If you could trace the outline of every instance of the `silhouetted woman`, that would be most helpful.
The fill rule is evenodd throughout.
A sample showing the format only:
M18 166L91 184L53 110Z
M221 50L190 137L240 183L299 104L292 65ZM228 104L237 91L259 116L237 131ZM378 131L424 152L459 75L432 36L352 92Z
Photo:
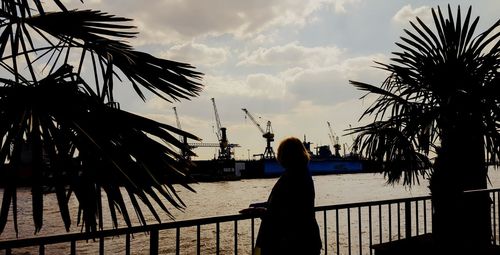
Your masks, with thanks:
M282 141L278 147L277 158L280 164L284 167L285 171L274 186L266 204L264 208L254 208L263 211L262 221L257 239L256 246L260 251L262 255L295 254L308 255L315 255L320 253L321 247L321 242L318 225L316 221L314 209L314 201L315 197L314 184L308 169L309 155L301 141L293 136Z

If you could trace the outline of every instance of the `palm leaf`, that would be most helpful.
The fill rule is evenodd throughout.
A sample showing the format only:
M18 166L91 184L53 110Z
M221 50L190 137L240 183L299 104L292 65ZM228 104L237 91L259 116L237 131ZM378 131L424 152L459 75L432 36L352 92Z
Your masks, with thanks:
M469 102L470 107L461 107L466 110L474 108L474 114L482 114L484 130L485 147L488 157L497 160L500 141L498 136L500 111L497 105L500 96L492 90L498 87L499 45L500 32L494 32L500 25L498 21L477 37L473 37L480 18L471 19L471 8L469 8L463 22L459 7L455 19L448 5L448 19L444 18L440 8L432 9L432 15L436 29L436 34L417 17L417 23L410 23L415 32L404 30L408 37L401 37L401 43L396 43L402 52L394 52L390 64L378 63L380 68L391 73L379 87L362 82L350 81L356 88L379 96L377 100L365 110L361 118L371 115L375 115L375 123L349 130L351 134L358 134L356 144L366 157L382 162L389 182L402 180L404 184L411 184L418 179L425 169L432 170L429 157L429 153L440 144L446 129L442 124L453 117L442 118L447 112L451 102ZM467 112L461 116L470 116Z
M198 83L202 76L191 65L157 58L149 54L137 51L122 40L134 37L136 33L133 26L127 25L128 19L92 10L67 10L59 0L53 0L61 11L49 12L44 9L44 4L40 0L26 1L7 0L1 3L0 17L4 22L0 26L0 67L12 74L12 79L0 77L0 134L3 142L0 146L0 160L9 164L0 165L0 171L5 189L0 212L0 232L4 230L9 214L9 208L13 209L14 228L17 234L17 186L28 186L32 187L33 217L36 232L41 230L43 223L43 195L46 190L55 192L65 230L70 230L71 220L68 204L71 194L77 198L79 205L77 221L85 231L96 231L104 227L103 206L109 206L113 228L119 225L118 212L128 226L132 224L120 189L126 191L141 224L148 224L141 210L145 207L137 202L137 196L159 222L160 217L154 204L159 205L161 211L171 216L164 200L181 210L185 205L172 186L175 182L193 191L188 183L192 181L188 174L191 163L184 160L174 147L184 148L184 144L178 141L177 135L198 139L193 135L179 129L119 109L114 101L113 93L115 82L122 82L120 75L127 78L138 95L144 100L143 88L169 101L185 99L198 95L203 86ZM92 65L94 84L84 81L83 66L90 61ZM49 68L48 75L37 73L34 64L44 60L44 70ZM27 164L30 170L28 176L23 176L17 170ZM76 55L79 62L77 66L71 66L68 61ZM24 163L22 156L29 152L33 160ZM109 203L103 205L101 196L104 189Z

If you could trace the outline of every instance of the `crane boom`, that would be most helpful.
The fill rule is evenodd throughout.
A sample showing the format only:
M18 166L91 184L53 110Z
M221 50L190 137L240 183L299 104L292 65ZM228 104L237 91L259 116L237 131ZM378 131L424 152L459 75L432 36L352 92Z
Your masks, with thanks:
M250 113L246 108L242 108L242 109L250 119L258 128L262 134L265 134L266 133L261 126Z
M187 149L187 137L185 136L179 135L179 141L181 141L184 145L184 147L180 148L180 152L182 156L186 159L189 159L190 157L190 153ZM180 120L175 106L173 109L175 115L177 128L181 130L182 129L181 126Z
M271 144L274 140L274 134L272 130L271 123L271 121L267 121L266 131L264 131L260 124L259 124L246 108L242 108L242 109L251 120L258 128L262 135L266 140L266 147L264 153L262 154L264 158L268 159L275 158L275 154Z
M232 159L231 158L231 153L232 155L231 149L231 148L233 148L228 146L229 142L228 143L226 128L222 127L221 123L214 98L211 98L214 110L217 129L216 133L220 146L219 155L219 159L226 160Z
M333 132L331 126L331 124L328 120L327 123L329 130L329 136L333 146L334 144L335 146L335 136Z
M336 137L332 130L331 125L329 121L327 121L327 123L329 130L329 137L332 143L333 147L335 151L335 156L340 157L340 151L341 147L339 143L339 139L337 135Z
M176 108L177 107L173 107L173 110L175 115L177 128L180 129L181 129L181 125L178 115Z
M218 140L221 140L221 134L220 134L222 126L221 123L214 98L211 98L211 99L213 106L215 115L216 125L217 128L216 133Z

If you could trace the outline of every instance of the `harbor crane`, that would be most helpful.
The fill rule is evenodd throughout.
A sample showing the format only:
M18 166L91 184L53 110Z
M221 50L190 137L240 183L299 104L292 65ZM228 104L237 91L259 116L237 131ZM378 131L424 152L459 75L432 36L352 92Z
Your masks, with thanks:
M242 108L242 109L254 124L255 124L262 134L262 135L266 140L266 147L263 156L266 160L267 159L275 158L275 153L271 145L271 142L275 141L274 140L274 134L272 130L271 123L271 121L267 121L267 126L265 132L264 130L261 126L250 113L246 108Z
M227 137L227 131L225 127L222 127L221 123L214 98L211 98L214 110L217 129L215 133L219 142L219 148L220 146L219 155L219 159L223 160L227 160L231 159L231 146L227 146L229 145Z
M176 119L176 125L178 129L182 130L181 125L178 114L176 108L177 107L173 107L174 114ZM179 135L179 139L182 143L183 140L182 135Z
M190 159L190 154L188 148L187 137L185 136L179 135L179 141L182 142L183 146L183 147L180 148L180 152L183 158L188 159ZM173 107L173 110L175 115L177 128L180 130L182 130L180 120L177 111L176 107Z
M332 145L335 151L335 156L337 157L341 157L340 153L341 147L341 146L339 143L339 137L334 134L331 127L331 124L328 120L327 123L329 130L329 137L332 143Z

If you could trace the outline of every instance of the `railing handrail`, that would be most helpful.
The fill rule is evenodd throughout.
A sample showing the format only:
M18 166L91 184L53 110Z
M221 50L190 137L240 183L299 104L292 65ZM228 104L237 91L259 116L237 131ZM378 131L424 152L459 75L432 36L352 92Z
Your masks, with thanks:
M421 196L406 198L391 199L374 201L358 202L341 204L327 205L317 206L315 207L315 211L331 210L340 209L354 208L361 207L373 206L381 204L392 204L406 202L411 202L424 200L429 199L432 197L428 195L429 196Z
M153 224L142 226L136 226L102 230L90 233L69 233L53 235L16 239L4 240L0 241L0 249L15 248L30 246L79 241L86 240L94 240L109 237L139 233L149 232L153 231L186 227L191 227L211 224L249 219L258 218L260 214L233 214L231 215L218 216L177 221ZM361 202L316 206L314 211L319 211L343 209L373 206L425 200L432 198L429 196L420 196L414 197ZM499 192L500 188L495 189L487 189L471 191L472 192Z

